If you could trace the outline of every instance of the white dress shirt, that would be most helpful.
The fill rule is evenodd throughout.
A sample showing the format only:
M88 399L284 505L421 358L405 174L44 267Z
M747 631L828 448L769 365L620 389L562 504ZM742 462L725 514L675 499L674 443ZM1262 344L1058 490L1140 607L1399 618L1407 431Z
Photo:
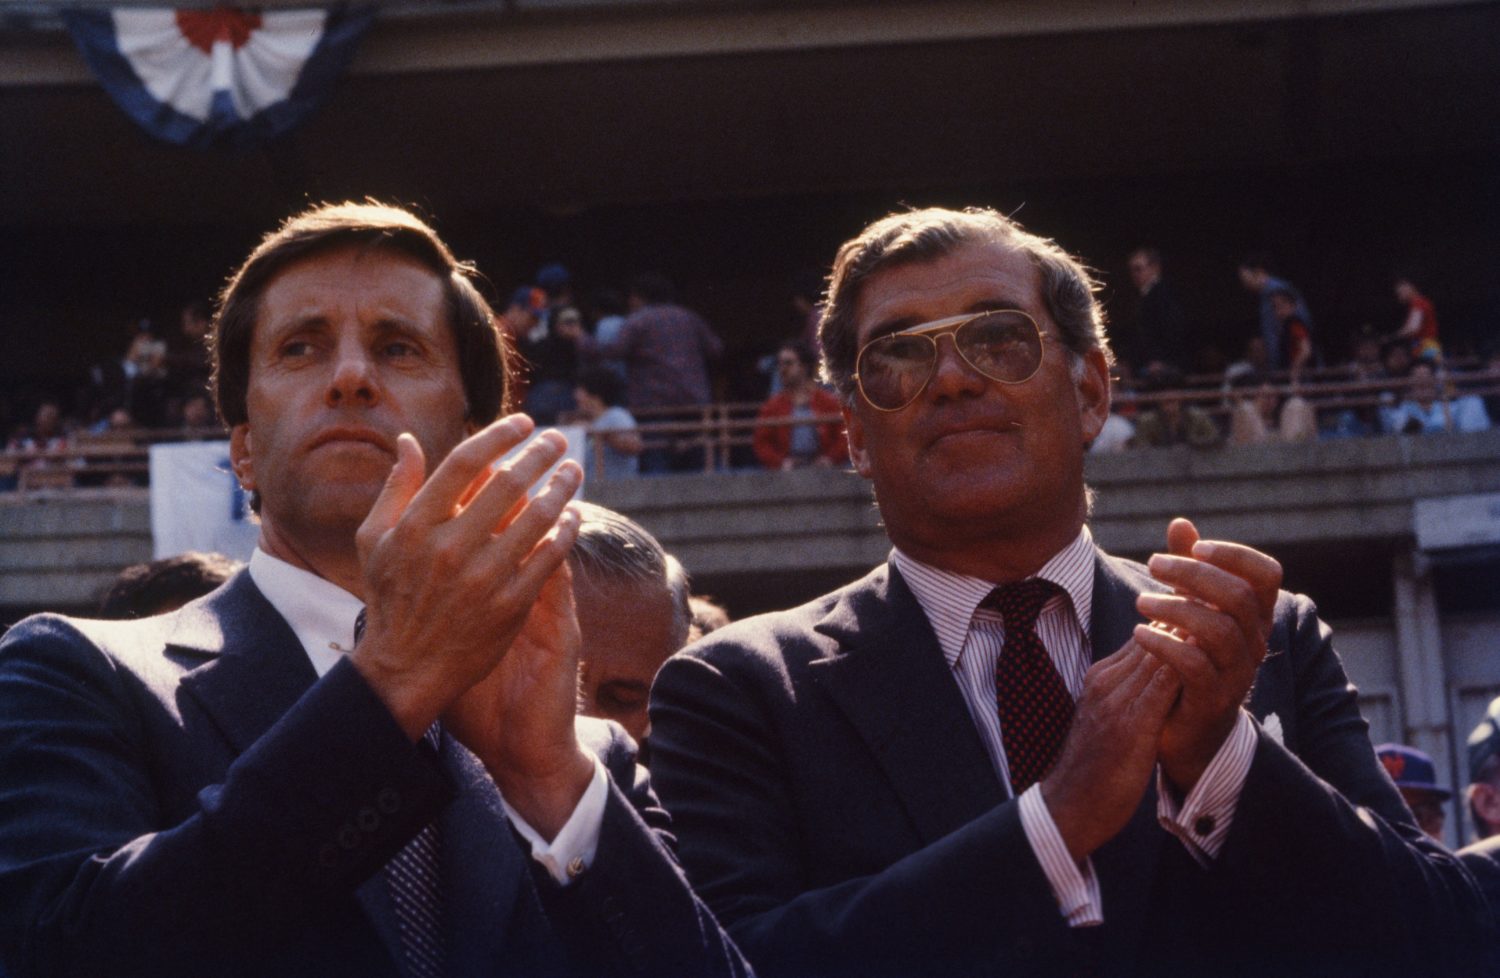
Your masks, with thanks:
M935 568L894 549L889 557L925 612L999 778L1009 792L1010 782L996 698L995 668L1004 642L1004 621L998 612L978 607L997 584ZM1181 840L1201 864L1216 857L1227 835L1255 746L1254 725L1242 709L1235 727L1188 797L1180 804L1158 769L1158 816L1163 827ZM1077 700L1093 658L1090 637L1096 550L1086 525L1072 543L1053 556L1034 576L1057 584L1065 593L1051 597L1038 616L1036 631L1071 695ZM1060 911L1072 927L1103 923L1102 893L1090 859L1078 864L1071 858L1041 795L1040 782L1029 787L1018 799L1021 824L1053 891Z
M320 678L354 647L354 624L364 604L352 594L326 580L256 548L247 569L257 588L291 627ZM558 883L565 885L587 868L595 858L608 792L608 776L600 760L594 758L594 776L567 822L549 844L501 797L510 822L530 844L533 858L543 865Z

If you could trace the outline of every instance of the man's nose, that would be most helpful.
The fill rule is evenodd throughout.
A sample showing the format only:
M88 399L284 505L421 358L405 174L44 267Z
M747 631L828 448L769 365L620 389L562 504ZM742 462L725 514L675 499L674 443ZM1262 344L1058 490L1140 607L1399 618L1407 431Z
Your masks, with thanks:
M337 406L349 403L372 405L378 401L379 390L373 361L368 350L352 344L341 344L337 351L326 395L328 406Z
M951 397L973 396L983 393L988 380L960 355L952 332L936 335L936 360L926 393L930 396L942 398Z

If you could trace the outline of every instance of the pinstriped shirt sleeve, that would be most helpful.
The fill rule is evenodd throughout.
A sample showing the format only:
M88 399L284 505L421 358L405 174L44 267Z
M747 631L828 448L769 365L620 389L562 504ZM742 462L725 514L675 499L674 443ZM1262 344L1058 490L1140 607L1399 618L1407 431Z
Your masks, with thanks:
M1206 866L1222 851L1254 754L1256 743L1255 726L1248 713L1241 710L1233 729L1188 796L1180 803L1158 766L1157 772L1158 819L1164 829L1178 838L1199 863Z
M1074 862L1041 796L1040 783L1027 789L1019 798L1020 820L1029 842L1051 886L1060 911L1071 927L1093 926L1104 923L1100 885L1089 860L1081 866Z

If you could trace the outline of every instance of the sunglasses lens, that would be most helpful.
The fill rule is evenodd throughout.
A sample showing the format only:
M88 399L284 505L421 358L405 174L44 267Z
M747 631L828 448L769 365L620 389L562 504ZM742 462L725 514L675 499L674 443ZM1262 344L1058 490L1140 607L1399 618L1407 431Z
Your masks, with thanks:
M1029 379L1039 367L1042 356L1042 342L1038 329L1030 319L1020 314L1009 312L996 312L975 319L962 325L955 334L954 338L960 352L976 370L997 381L1015 383Z
M894 334L882 337L867 345L859 358L858 377L863 395L873 406L885 410L896 410L911 402L919 394L929 378L935 362L936 345L927 336Z

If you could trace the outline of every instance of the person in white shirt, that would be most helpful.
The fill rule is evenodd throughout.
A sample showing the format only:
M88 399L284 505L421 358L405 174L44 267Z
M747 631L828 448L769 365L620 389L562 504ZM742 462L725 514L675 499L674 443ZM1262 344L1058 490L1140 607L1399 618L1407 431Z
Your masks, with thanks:
M408 211L369 203L312 207L266 237L228 283L213 328L215 400L231 435L231 466L260 517L260 541L246 571L181 611L137 621L100 623L42 615L15 626L0 644L0 956L13 975L318 975L745 974L743 961L683 881L664 844L662 814L620 728L575 716L580 636L566 559L580 522L568 502L582 474L566 461L529 497L527 491L565 452L561 435L545 431L505 464L495 464L533 431L525 415L506 415L506 364L492 311L436 232Z
M1279 591L1280 565L1246 546L1202 539L1187 519L1169 523L1166 548L1145 566L1103 553L1090 536L1083 454L1109 414L1109 352L1093 280L1075 258L995 211L930 209L891 214L843 245L833 265L821 331L824 376L842 395L853 467L871 483L892 556L863 579L797 608L729 624L666 662L652 690L652 778L671 812L687 874L762 976L969 974L1254 975L1473 974L1488 937L1482 898L1463 869L1420 831L1375 759L1350 685L1309 600Z

